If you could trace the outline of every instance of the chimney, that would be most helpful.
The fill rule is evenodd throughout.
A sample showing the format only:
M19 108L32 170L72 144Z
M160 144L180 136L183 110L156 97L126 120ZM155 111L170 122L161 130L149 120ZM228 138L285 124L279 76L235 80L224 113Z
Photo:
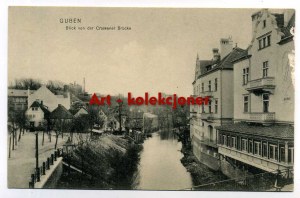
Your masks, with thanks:
M233 47L233 42L231 38L231 36L228 38L221 38L220 41L220 55L221 57L219 58L223 59L226 56L232 51Z
M212 49L213 55L213 61L217 61L221 59L220 58L219 49L218 48L214 48Z

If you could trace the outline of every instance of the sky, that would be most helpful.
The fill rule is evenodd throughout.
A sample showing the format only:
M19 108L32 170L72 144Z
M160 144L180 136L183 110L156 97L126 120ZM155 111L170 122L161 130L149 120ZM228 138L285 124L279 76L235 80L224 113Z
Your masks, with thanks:
M145 91L155 95L159 92L171 94L175 93L182 96L188 96L192 94L196 56L198 52L200 59L212 59L212 48L219 48L219 39L231 36L233 41L237 46L245 49L250 41L252 32L251 14L257 11L252 9L211 9L187 8L90 8L34 7L9 7L8 75L8 83L12 82L17 78L36 78L46 82L50 80L57 80L67 83L74 83L83 84L83 77L86 82L86 90L90 93L97 93L114 95L120 93L126 95L129 91L136 95L143 95ZM109 27L127 26L132 30L96 30L96 26ZM81 23L71 24L60 23L60 19L77 18L81 19ZM76 26L76 30L66 30L67 25ZM85 30L79 30L78 27L85 27ZM88 30L87 27L93 27L93 30Z

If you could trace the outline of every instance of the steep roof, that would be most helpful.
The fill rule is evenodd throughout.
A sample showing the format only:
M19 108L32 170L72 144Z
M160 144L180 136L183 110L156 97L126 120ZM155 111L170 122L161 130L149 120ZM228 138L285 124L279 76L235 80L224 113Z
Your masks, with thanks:
M280 31L284 34L281 37L281 41L279 43L281 44L283 41L289 39L287 38L292 38L293 36L290 31L292 27L295 27L295 12L290 19L287 25L288 26L282 27L281 26Z
M221 68L224 69L233 69L233 64L232 62L238 58L245 55L247 52L247 50L242 49L238 47L235 47L229 54L222 59L218 61L214 61L210 60L211 61L205 60L203 60L201 65L201 60L200 63L200 67L201 73L200 77L207 74L217 70ZM212 66L212 69L208 70L207 69L208 66Z
M74 117L63 105L59 104L57 108L52 111L50 117L52 119L72 119Z
M44 112L45 116L46 117L50 115L50 111L48 109L45 105L43 105L37 101L35 101L31 104L30 108L35 107L37 107L42 108L40 109Z
M255 125L250 125L244 122L239 123L224 125L215 128L222 131L227 131L231 132L247 134L248 135L259 136L276 138L283 139L293 139L294 137L294 127L290 125L273 125L269 126Z

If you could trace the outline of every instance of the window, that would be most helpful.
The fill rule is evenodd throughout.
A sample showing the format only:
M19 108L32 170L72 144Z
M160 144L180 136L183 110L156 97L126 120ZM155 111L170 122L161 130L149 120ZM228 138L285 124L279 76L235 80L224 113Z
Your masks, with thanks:
M203 94L204 90L204 83L202 83L201 87L201 91Z
M236 141L236 137L231 137L231 147L236 148L237 148Z
M263 112L266 112L264 113L269 112L269 94L264 94L262 95L263 103Z
M263 20L263 28L267 27L266 26L266 20Z
M275 145L270 144L269 147L269 158L271 159L278 160L278 152L277 148L279 148Z
M258 39L259 46L259 50L262 49L263 49L270 46L271 44L271 35L266 35L268 36L265 36L261 38Z
M32 111L35 111L35 109L36 108L32 107Z
M253 153L253 141L251 139L249 142L249 153Z
M263 150L262 155L263 157L267 157L267 143L263 143Z
M285 162L285 147L280 147L280 162Z
M217 78L215 78L215 91L217 91L218 83Z
M268 70L269 66L268 61L264 61L266 62L263 62L263 78L264 78L268 76Z
M208 90L210 93L211 89L211 81L209 81Z
M248 96L244 96L244 112L249 112L249 96L247 95Z
M246 85L248 83L249 79L249 67L245 68L243 70L243 85Z
M23 108L22 104L16 104L16 110L18 111L23 109Z
M264 48L262 47L263 45L262 44L262 40L259 40L259 49L260 49Z
M261 143L256 141L254 143L254 154L257 155L261 155L261 151L260 147Z
M288 148L288 161L289 163L293 163L294 161L294 148Z
M202 113L205 113L204 104L203 102L202 105Z
M210 99L208 106L209 108L209 113L212 113L211 103L212 103Z
M271 44L271 35L268 35L267 38L267 46L270 46Z
M219 100L215 99L215 113L218 113L218 101Z
M223 135L223 139L224 141L223 143L226 147L227 143L227 139L225 135Z
M229 147L230 147L231 143L231 139L230 136L227 136L227 138L226 136L227 142L226 146Z
M242 148L241 146L242 151L247 151L248 146L247 145L247 139L242 139L242 146L241 144Z

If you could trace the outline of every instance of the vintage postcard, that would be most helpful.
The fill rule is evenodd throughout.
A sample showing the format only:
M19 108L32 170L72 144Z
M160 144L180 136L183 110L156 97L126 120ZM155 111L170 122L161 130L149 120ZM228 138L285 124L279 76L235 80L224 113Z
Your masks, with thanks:
M234 9L224 8L133 8L9 6L8 11L8 79L7 96L8 100L7 131L7 188L12 189L73 189L108 190L248 191L294 191L294 121L295 9L247 8Z

